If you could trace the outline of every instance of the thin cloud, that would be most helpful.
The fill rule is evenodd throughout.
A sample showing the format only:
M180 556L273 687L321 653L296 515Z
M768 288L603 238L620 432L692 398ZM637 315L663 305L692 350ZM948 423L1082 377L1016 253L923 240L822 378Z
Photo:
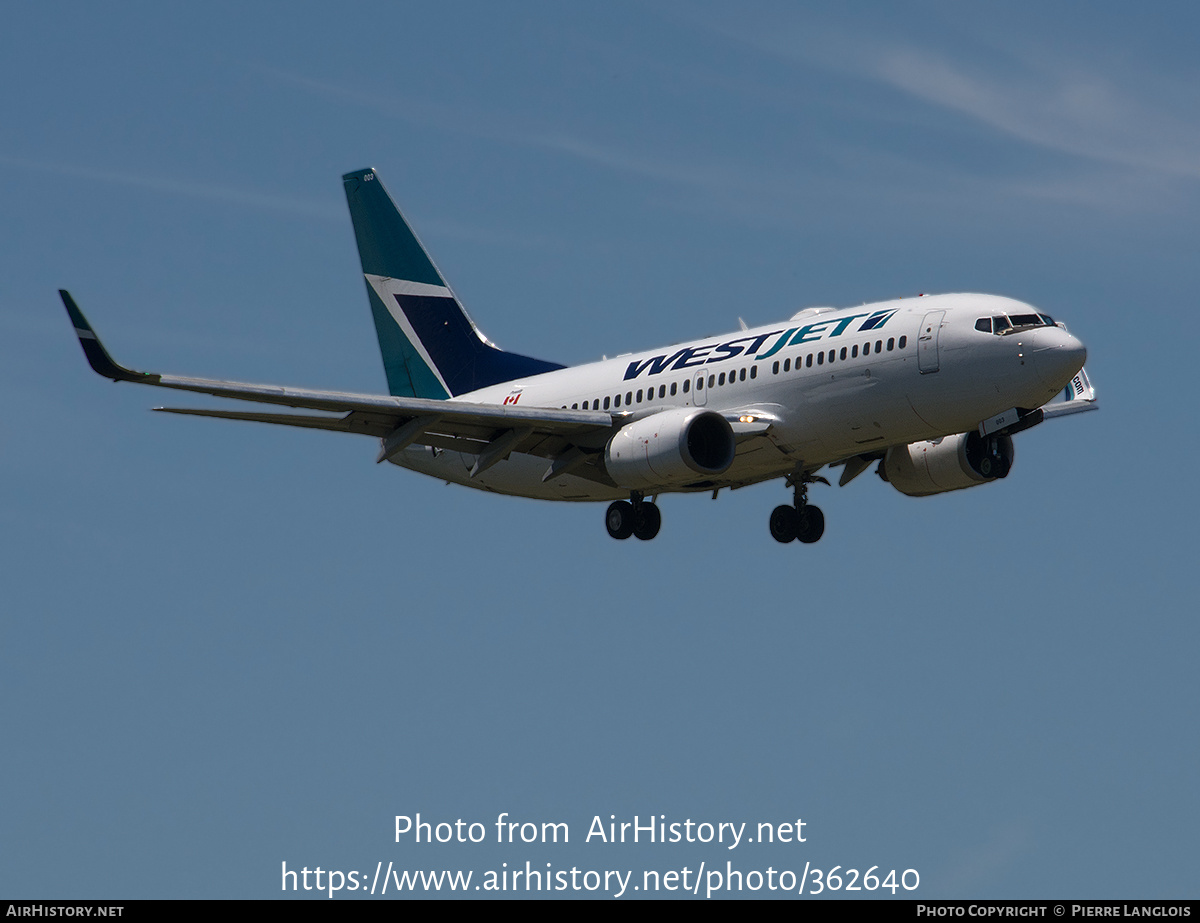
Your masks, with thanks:
M584 138L543 124L537 125L513 112L498 114L492 110L476 110L462 105L454 106L411 99L400 94L373 93L275 68L263 67L263 71L274 78L319 96L373 110L379 114L458 134L561 155L628 174L679 184L704 184L720 179L721 169L685 163L670 157L656 159Z
M524 139L525 143L550 152L564 155L618 172L677 185L707 188L718 186L724 188L733 177L731 170L713 164L703 165L697 162L671 156L656 158L562 133L548 133Z
M1159 111L1148 101L1134 98L1119 90L1110 80L1080 68L1070 69L1044 64L1003 74L973 74L967 66L911 48L897 48L875 58L871 68L879 80L926 102L957 112L1009 135L1039 147L1092 160L1191 179L1200 177L1200 125L1171 113Z
M946 869L940 880L940 886L944 894L975 894L995 887L1029 848L1031 838L1027 823L1012 821L994 829L987 841L964 849L950 868Z
M456 130L477 136L492 137L494 132L478 128L485 123L485 113L472 113L469 119L456 120L448 115L445 107L408 97L398 93L390 94L369 91L360 86L343 85L333 81L319 79L278 68L260 65L258 69L268 77L326 100L351 105L357 108L370 110L386 117L399 119L445 130Z
M263 68L264 72L276 79L324 98L348 103L421 126L576 160L634 177L652 180L668 186L699 191L711 199L727 196L732 189L762 186L765 195L769 188L779 189L777 183L769 187L767 183L747 183L746 176L752 174L762 177L763 170L750 170L746 166L699 161L694 157L636 151L542 124L534 124L513 112L478 111L467 107L412 100L400 94L372 93L274 68Z
M991 36L982 36L975 54L873 35L869 32L848 33L807 16L803 21L777 22L768 30L728 20L699 22L697 26L797 67L798 75L818 70L844 79L847 88L863 81L895 91L929 106L929 112L947 114L1059 158L1021 167L1024 175L979 173L969 163L938 162L942 177L1001 199L1010 196L1124 211L1174 206L1181 186L1200 177L1200 119L1183 88L1195 82L1189 73L1170 80L1157 70L1102 47L1067 54L1026 40L1013 40L1002 46ZM921 115L890 105L885 110L854 96L854 117L894 125L898 118L910 124Z
M52 163L0 156L0 164L55 175L127 186L176 196L223 201L250 208L282 212L326 219L342 219L342 211L319 201L270 194L239 188L159 177L147 174L130 174L70 164Z

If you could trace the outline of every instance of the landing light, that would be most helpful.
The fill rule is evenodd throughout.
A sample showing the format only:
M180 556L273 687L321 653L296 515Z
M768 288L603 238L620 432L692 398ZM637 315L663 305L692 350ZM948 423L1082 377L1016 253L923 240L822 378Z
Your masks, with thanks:
M744 423L752 423L756 420L755 416L751 415L743 415L739 417L739 422Z

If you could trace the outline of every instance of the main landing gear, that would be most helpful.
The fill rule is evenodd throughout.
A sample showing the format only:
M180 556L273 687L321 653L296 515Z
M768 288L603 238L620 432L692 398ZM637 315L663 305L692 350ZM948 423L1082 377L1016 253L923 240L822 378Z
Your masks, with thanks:
M605 519L606 528L610 536L616 539L626 539L632 535L641 540L652 540L658 533L661 526L661 514L655 503L644 500L642 493L634 492L631 496L631 501L615 501L608 508Z
M782 505L775 508L770 517L769 524L772 537L784 544L798 539L801 543L814 543L822 537L824 529L824 516L819 508L807 503L807 485L814 482L829 483L825 479L807 474L802 474L794 483L794 504L790 506Z

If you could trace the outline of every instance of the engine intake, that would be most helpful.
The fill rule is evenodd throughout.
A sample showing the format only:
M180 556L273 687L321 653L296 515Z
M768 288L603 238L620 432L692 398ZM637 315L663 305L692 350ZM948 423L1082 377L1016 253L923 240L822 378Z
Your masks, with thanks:
M681 487L725 472L733 462L736 446L731 425L718 413L695 408L681 408L657 413L625 425L611 439L605 449L605 467L615 483L622 488L642 490L669 487Z
M880 476L908 496L925 496L974 486L1006 477L1011 468L1015 454L1012 440L1008 435L986 438L974 431L931 441L924 441L888 449L879 470Z

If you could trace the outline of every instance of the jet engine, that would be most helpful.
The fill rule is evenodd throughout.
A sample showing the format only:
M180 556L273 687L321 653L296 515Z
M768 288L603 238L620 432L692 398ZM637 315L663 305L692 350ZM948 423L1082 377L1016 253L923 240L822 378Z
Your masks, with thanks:
M680 487L721 474L731 466L735 453L735 438L730 424L718 413L697 408L681 408L665 411L634 421L620 428L606 446L604 458L606 470L618 486L633 490L653 490L659 488Z
M1013 441L1008 435L984 437L973 431L969 433L889 448L878 470L879 475L907 496L925 496L974 486L1008 476L1014 457Z

